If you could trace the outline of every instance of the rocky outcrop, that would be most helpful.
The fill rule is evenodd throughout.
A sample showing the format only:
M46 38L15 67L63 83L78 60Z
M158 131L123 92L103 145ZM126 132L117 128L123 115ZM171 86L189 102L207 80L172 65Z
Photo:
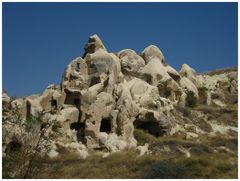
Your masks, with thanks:
M192 92L196 99L209 105L213 104L220 107L224 107L229 94L237 94L237 72L211 76L207 75L197 75L196 71L184 63L179 73L167 63L160 49L153 45L147 46L139 56L134 50L128 49L121 50L117 53L109 53L100 39L97 35L92 35L84 48L85 52L82 57L78 57L70 62L64 71L60 85L49 85L41 95L36 95L17 99L11 102L9 97L4 93L3 96L3 107L11 109L18 108L22 116L25 120L32 116L38 116L40 112L44 115L44 119L52 122L57 122L62 134L51 140L52 146L48 156L53 157L58 155L57 150L62 147L79 153L80 157L85 158L88 154L87 149L106 149L111 152L115 152L120 150L138 146L134 136L134 128L141 129L151 134L156 137L173 134L186 130L183 123L186 119L178 119L175 107L185 107L185 102L189 92ZM197 137L198 131L193 132L188 132L187 138ZM229 93L227 95L222 91L223 89ZM9 130L8 126L4 126L5 130ZM195 125L189 123L190 127ZM48 131L50 135L51 129Z
M136 52L130 49L124 49L118 53L118 56L120 60L121 65L121 69L124 74L133 75L137 76L140 69L145 66L145 62L142 57L136 54Z

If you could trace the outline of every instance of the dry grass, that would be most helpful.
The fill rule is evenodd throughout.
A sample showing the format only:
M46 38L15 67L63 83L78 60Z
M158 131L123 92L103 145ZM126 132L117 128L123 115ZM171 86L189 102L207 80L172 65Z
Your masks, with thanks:
M106 178L137 178L141 175L142 171L146 166L155 162L156 158L152 157L146 156L139 158L137 152L132 150L128 150L130 151L125 151L117 153L114 153L107 157L103 159L101 156L93 155L89 157L85 160L80 159L70 160L65 156L60 158L63 160L57 162L51 163L47 163L52 166L52 169L48 166L41 177L42 178L99 178L97 179Z
M229 105L225 108L216 107L216 106L198 105L198 106L193 109L193 110L198 111L200 111L207 115L209 120L217 120L218 122L218 123L237 127L238 125L238 110L237 106Z
M181 157L178 159L166 160L162 160L157 162L149 168L144 176L144 178L152 178L150 179L159 178L163 178L180 179L185 178L189 179L189 178L193 179L198 178L237 178L237 163L235 162L227 161L224 160L229 158L225 155L221 154L217 154L211 155L207 154L209 155L202 156L200 157L195 155L190 158L187 158Z
M67 160L67 157L61 161L52 163L47 166L42 171L41 177L37 178L79 178L83 179L86 178L91 179L95 178L102 179L107 179L144 178L233 178L237 178L237 158L226 154L227 153L216 153L214 154L210 153L203 155L193 155L189 158L185 158L184 156L176 156L171 158L167 157L159 157L151 155L138 157L136 152L132 151L127 151L123 152L115 153L106 158L102 158L99 156L91 156L85 160L78 159L72 160Z
M236 71L237 73L238 69L237 67L230 67L230 68L216 69L218 70L210 71L203 74L211 76L220 74L227 73L235 71Z
M146 143L152 143L158 140L157 139L155 136L154 136L140 129L135 128L134 131L134 136L136 140L137 140L139 145L144 145Z
M77 155L68 153L65 153L61 156L53 160L45 160L42 172L37 178L87 178L91 179L95 178L102 179L123 179L127 178L131 179L136 178L233 178L237 178L237 146L238 148L237 138L230 138L221 136L213 137L199 137L200 142L185 140L181 137L175 136L173 137L161 137L153 139L149 149L153 152L150 155L138 156L138 152L134 150L127 150L120 152L111 154L109 157L103 158L98 155L91 155L84 160L82 159L77 159ZM190 148L191 157L187 158L182 154L178 152L177 147L179 146L188 149ZM230 154L226 152L216 152L213 150L222 145L231 150L236 154ZM169 146L172 152L166 153L154 152L154 149L160 148L163 146ZM141 136L143 137L147 135L148 138L140 138L143 140L149 139L149 135L141 132Z

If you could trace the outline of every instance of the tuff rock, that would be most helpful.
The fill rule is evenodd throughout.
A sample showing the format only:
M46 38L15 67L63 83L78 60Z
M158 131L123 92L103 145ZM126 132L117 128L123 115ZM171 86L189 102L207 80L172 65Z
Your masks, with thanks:
M196 71L187 64L183 64L179 73L167 63L162 52L157 46L151 45L144 49L139 56L134 50L128 49L121 50L117 53L109 53L100 39L97 35L92 35L84 48L85 52L82 57L78 57L70 62L64 71L60 85L49 85L41 95L35 95L11 101L5 92L2 96L3 100L3 111L8 112L14 109L18 108L23 119L27 119L31 116L37 116L41 113L44 114L44 120L51 122L57 122L60 128L61 133L58 137L51 140L51 149L48 155L51 158L58 156L58 149L63 148L79 153L79 157L84 158L88 157L88 149L106 149L110 152L114 152L128 148L137 147L138 144L134 136L134 128L142 129L157 137L167 135L172 135L181 132L187 132L187 139L198 137L198 133L207 133L202 128L176 113L176 106L182 109L185 105L186 98L189 91L193 92L196 99L208 105L216 105L223 108L228 100L230 94L237 94L237 72L232 72L214 75L206 75L208 74L197 75ZM4 132L3 143L4 143L3 152L5 152L10 141L15 137L19 137L19 129L4 123L3 128ZM147 152L147 146L138 147L141 155ZM196 116L206 121L205 117L200 114ZM8 114L5 114L4 120L8 120ZM183 120L188 120L188 126L183 126L186 125ZM47 130L47 134L51 135L51 130ZM225 94L222 89L230 93ZM14 135L11 133L14 129Z

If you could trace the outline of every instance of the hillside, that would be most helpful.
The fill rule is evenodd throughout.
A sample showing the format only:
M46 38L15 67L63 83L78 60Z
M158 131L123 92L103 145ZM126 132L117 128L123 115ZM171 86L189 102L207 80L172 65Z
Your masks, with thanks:
M237 68L222 69L200 74L188 65L184 64L179 72L169 65L160 49L154 45L147 46L140 55L130 49L125 49L115 53L108 52L98 35L92 35L84 48L85 54L71 61L64 71L60 85L49 85L41 95L35 95L11 100L7 93L3 93L3 178L237 178L238 132L238 89Z

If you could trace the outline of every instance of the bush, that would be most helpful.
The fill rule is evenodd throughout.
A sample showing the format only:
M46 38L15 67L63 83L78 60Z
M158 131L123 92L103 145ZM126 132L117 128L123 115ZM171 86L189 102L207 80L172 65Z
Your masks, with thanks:
M140 145L144 145L146 143L152 143L156 141L157 140L156 137L155 137L148 133L143 131L143 130L135 128L134 131L134 136L136 140L137 140Z
M187 94L186 101L186 106L191 107L195 107L197 104L197 99L193 92L191 91L187 91L186 94Z
M144 178L147 179L179 179L183 178L183 174L181 174L185 171L184 168L172 161L168 160L162 160L164 161L159 161L151 166L145 173Z
M23 119L20 112L18 106L12 110L10 115L8 119L3 123L3 130L6 134L3 134L3 145L6 147L3 160L3 178L30 178L34 177L36 173L38 173L41 163L41 154L44 154L49 151L50 145L50 140L46 136L46 130L51 126L47 120L43 120L44 113L39 113L39 116L37 117L30 116L28 119ZM18 130L14 132L11 130ZM10 142L6 141L10 139Z

